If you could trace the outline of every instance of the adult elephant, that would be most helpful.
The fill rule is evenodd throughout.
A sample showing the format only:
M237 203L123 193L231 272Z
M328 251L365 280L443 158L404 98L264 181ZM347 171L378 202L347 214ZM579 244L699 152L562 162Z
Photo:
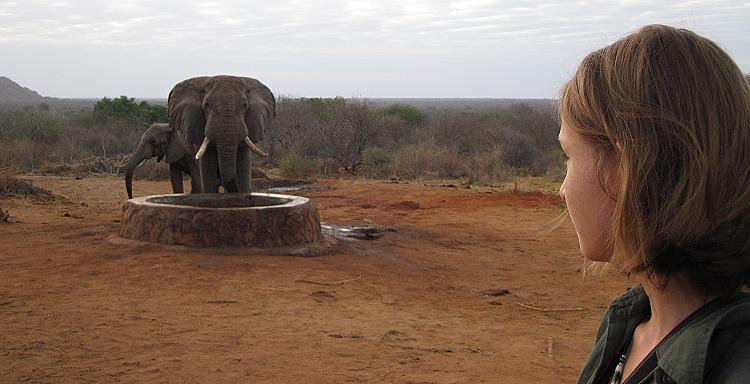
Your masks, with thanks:
M200 166L204 193L217 193L219 185L223 185L226 192L250 192L251 151L260 156L268 156L253 143L262 140L264 130L268 127L275 116L276 103L273 93L261 82L252 78L221 75L210 77L198 77L187 79L175 85L170 93L168 101L170 125L184 133L189 143L199 149L196 156L200 161Z
M158 162L166 157L165 161L170 164L170 179L174 193L183 193L183 173L189 174L191 178L191 193L198 193L202 190L201 186L199 169L192 150L182 136L165 123L154 123L144 133L139 143L125 166L125 181L128 197L132 199L132 179L135 168L143 161L151 157L156 157Z

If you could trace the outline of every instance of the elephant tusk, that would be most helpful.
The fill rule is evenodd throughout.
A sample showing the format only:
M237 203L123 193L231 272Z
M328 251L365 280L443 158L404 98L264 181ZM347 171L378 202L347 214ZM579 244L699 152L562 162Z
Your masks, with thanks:
M209 141L208 137L205 137L203 142L197 153L195 157L197 159L195 160L200 160L203 156L206 150L209 143Z
M245 137L245 143L251 151L262 157L267 157L269 153L267 153L262 150L256 145L255 145L249 137Z

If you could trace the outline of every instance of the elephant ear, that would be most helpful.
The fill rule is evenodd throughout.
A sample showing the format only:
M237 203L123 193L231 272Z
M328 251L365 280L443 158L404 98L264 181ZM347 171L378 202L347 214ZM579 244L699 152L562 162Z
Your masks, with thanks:
M266 86L256 79L250 78L242 78L245 86L249 107L245 115L245 122L248 129L248 135L253 142L258 142L263 139L265 131L269 129L271 122L276 115L276 104L274 95Z
M170 134L169 143L167 148L166 157L166 161L171 164L175 163L181 159L184 155L194 156L194 155L185 141L179 132L173 130Z
M202 102L207 90L209 77L197 77L185 80L175 85L171 91L168 100L169 122L170 126L178 133L182 133L187 139L189 144L198 146L202 143L205 133L206 118L202 108Z

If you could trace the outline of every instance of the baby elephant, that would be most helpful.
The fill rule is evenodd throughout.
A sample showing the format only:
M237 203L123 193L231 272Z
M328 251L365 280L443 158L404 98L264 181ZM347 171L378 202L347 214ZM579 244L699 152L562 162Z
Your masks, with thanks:
M192 150L180 134L170 128L168 123L154 123L146 130L139 143L125 167L125 180L128 197L132 199L132 178L135 168L144 160L151 157L156 157L159 162L166 156L166 162L169 163L172 188L174 193L183 193L182 172L191 175L191 193L201 193L202 189L201 184L200 172Z

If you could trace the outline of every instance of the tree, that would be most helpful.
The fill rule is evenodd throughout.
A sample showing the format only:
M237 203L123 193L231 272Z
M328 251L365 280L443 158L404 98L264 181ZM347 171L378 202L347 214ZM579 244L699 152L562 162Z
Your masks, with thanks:
M367 147L377 145L381 134L382 116L369 108L366 103L356 100L339 103L331 110L327 112L328 121L318 125L313 137L321 155L334 160L343 169L348 172L355 171L361 164L363 150Z
M383 110L384 114L398 117L404 121L408 126L413 127L422 123L426 120L426 115L422 112L416 108L410 105L394 104L387 107Z
M166 105L151 105L145 101L142 101L139 105L140 114L144 121L150 124L160 122L168 122L168 109Z
M334 110L343 106L348 102L342 97L338 96L334 98L314 98L304 99L309 106L313 116L322 122L329 122Z
M287 96L281 96L277 98L277 114L272 124L272 127L265 132L264 137L265 142L268 147L270 156L273 161L278 163L292 153L307 156L315 153L310 142L310 135L319 121L312 117L311 106L307 99L292 98Z
M140 114L140 107L135 103L134 98L129 98L123 95L118 98L112 99L105 97L94 105L94 114L97 122L101 122L110 121L114 119L121 119L138 118Z
M135 121L143 125L149 125L155 122L164 122L168 121L167 112L167 107L159 105L151 105L145 101L136 104L134 97L133 99L123 95L118 98L110 99L106 97L96 103L94 107L94 114L96 122L100 123L105 122L110 122L114 120L128 120Z

